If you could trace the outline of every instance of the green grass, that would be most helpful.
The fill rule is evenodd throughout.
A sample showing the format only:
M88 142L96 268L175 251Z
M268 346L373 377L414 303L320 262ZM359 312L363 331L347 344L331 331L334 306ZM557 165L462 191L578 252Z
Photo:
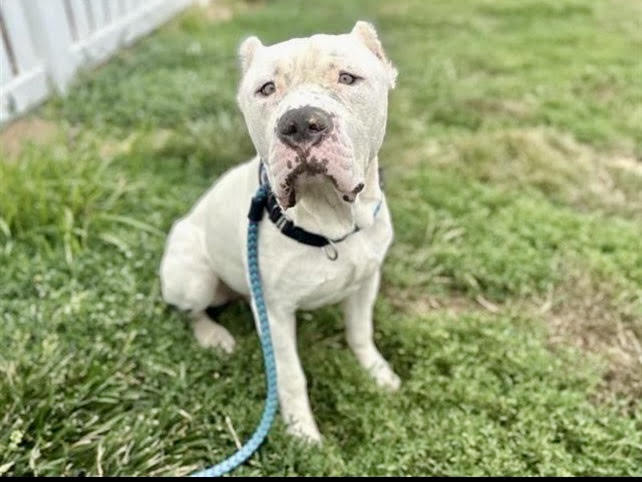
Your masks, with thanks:
M299 345L313 348L301 352L313 408L326 442L321 448L304 446L287 436L279 419L259 453L236 475L642 475L642 247L642 82L642 8L626 0L438 1L403 0L387 2L332 0L305 4L280 1L242 6L231 20L213 21L196 7L80 81L65 99L55 99L34 114L56 128L53 134L0 161L0 475L178 475L215 463L235 449L226 417L242 439L250 434L260 415L264 391L261 356L248 307L234 304L220 319L238 339L237 353L229 357L198 348L182 316L162 303L157 272L167 229L225 169L251 156L253 150L234 100L237 78L236 49L243 36L256 33L267 43L316 32L344 32L359 18L373 20L400 74L398 88L392 93L388 135L381 156L396 231L376 309L378 345L404 380L399 394L382 394L359 368L346 347L340 315L335 307L301 315Z

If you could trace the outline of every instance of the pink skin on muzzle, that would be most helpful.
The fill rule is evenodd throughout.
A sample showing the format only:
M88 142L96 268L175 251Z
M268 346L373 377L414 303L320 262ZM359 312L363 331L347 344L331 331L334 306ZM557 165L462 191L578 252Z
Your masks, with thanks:
M357 195L364 187L363 179L357 177L353 170L354 153L349 138L336 126L321 141L314 145L310 143L294 147L286 144L276 138L270 151L269 167L272 175L273 188L276 198L284 210L294 206L296 202L296 196L297 180L304 176L324 176L331 182L346 202L354 202Z

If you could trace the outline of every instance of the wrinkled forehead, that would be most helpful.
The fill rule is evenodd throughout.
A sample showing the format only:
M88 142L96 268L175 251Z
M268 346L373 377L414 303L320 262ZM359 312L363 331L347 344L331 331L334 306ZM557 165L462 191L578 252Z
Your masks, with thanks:
M345 69L357 75L364 75L369 70L377 68L377 59L359 40L348 34L334 35L319 34L311 37L293 39L263 48L258 54L251 68L252 77L269 80L275 77L281 77L288 83L298 83L317 79L327 71L337 69Z

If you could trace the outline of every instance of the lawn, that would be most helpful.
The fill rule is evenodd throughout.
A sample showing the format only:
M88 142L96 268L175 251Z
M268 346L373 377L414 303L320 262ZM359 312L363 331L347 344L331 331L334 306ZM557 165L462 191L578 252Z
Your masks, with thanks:
M238 44L244 36L257 33L266 44L317 32L346 32L358 18L373 20L400 75L390 100L389 130L380 156L397 236L386 263L376 310L377 344L404 381L398 394L381 393L357 365L344 342L342 321L335 307L300 315L299 342L313 409L325 438L323 447L307 447L288 437L279 419L257 455L237 475L642 475L642 6L625 0L474 0L398 0L388 2L329 0L321 2L220 2L217 7L194 7L95 72L86 73L66 98L54 99L0 135L0 475L183 475L216 462L236 449L231 426L243 440L250 435L260 415L265 391L260 350L248 307L233 304L219 320L237 337L237 351L231 356L199 348L181 314L162 303L157 272L167 230L224 170L254 154L235 101Z

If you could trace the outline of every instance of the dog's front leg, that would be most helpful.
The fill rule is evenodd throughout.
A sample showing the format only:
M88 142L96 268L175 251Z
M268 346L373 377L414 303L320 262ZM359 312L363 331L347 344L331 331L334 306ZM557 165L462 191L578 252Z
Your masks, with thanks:
M289 433L315 443L321 441L321 436L312 414L307 393L307 384L297 351L296 336L296 318L293 310L268 305L267 310L268 314L277 370L278 390L281 414L286 424Z
M373 311L379 285L380 273L378 269L373 275L364 282L356 292L344 301L343 306L345 315L347 342L359 362L371 375L379 385L391 390L397 390L400 385L400 380L380 353L375 345L373 337Z

